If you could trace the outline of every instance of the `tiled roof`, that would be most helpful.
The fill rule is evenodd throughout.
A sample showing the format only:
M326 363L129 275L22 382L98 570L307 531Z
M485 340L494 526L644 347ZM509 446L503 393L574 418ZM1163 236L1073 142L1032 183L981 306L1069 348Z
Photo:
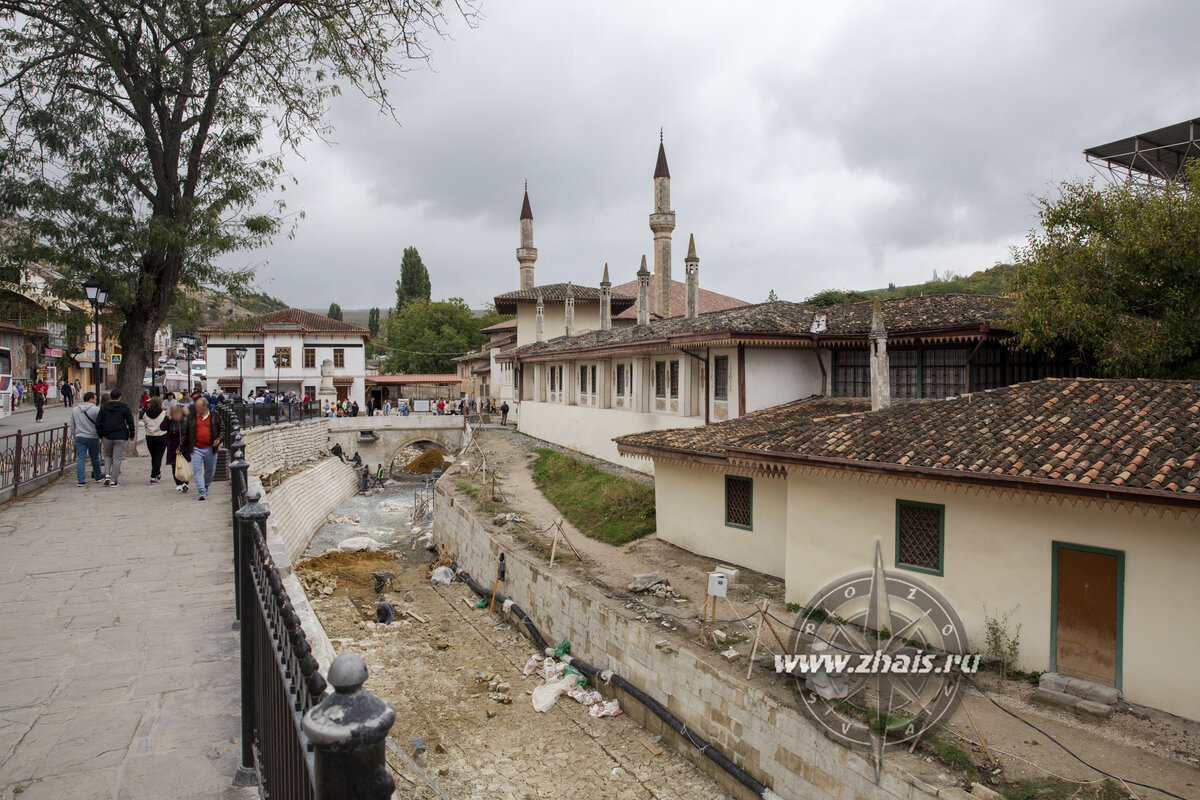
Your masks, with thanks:
M698 313L705 313L750 305L742 300L700 288L698 294ZM683 316L686 312L686 283L672 280L670 289L672 316ZM637 297L637 280L614 286L612 291ZM637 319L636 303L615 316L616 319ZM656 294L652 289L649 294L651 317L660 317L657 311Z
M617 442L624 448L720 454L740 462L795 462L868 468L990 483L1035 484L1073 492L1117 494L1128 491L1200 505L1200 382L1135 379L1047 379L940 400L906 401L876 412L818 418L806 400L749 415L741 427L734 421L686 432L658 431L622 437Z
M723 456L727 447L737 445L749 437L771 433L781 427L810 423L815 419L862 412L870 409L869 400L815 396L754 412L728 421L693 427L649 431L621 436L615 440L624 452L643 449L666 450L706 455Z
M480 329L483 333L494 333L508 331L515 331L517 328L517 322L515 318L511 318Z
M292 324L298 326L305 333L342 333L369 336L368 329L301 309L287 308L259 315L251 316L232 321L226 324L206 327L199 330L200 335L209 335L251 333L263 333L267 326Z
M575 303L599 303L601 293L598 287L560 283L556 283L515 290L494 297L495 306L500 313L516 313L517 304L536 303L538 296L542 297L545 303L560 303L566 300L567 287L570 286ZM613 310L623 309L637 301L635 297L613 291L611 298Z
M458 362L462 362L488 357L488 355L481 350L469 352L463 355L451 358L452 361Z
M872 302L868 301L822 308L784 301L774 301L701 314L694 319L675 317L653 320L647 326L621 326L608 331L591 331L572 337L525 345L517 350L518 358L535 357L600 348L628 346L694 337L730 335L809 338L813 336L865 338L870 330ZM981 326L1003 327L1013 302L1007 298L991 296L944 294L882 301L881 311L890 336L955 330L978 331Z
M396 385L419 384L435 384L442 385L459 383L462 379L456 374L401 374L397 375L387 375L367 376L364 381L368 385Z

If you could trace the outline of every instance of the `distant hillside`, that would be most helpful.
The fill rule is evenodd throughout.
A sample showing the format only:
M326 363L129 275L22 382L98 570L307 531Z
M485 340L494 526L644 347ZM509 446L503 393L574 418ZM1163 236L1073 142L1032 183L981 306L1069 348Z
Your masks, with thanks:
M195 330L208 326L216 326L240 318L286 308L287 304L276 298L264 293L234 295L224 294L208 289L188 293L182 300L176 302L168 316L168 322L175 331Z
M887 299L927 295L956 293L988 295L1003 295L1012 291L1015 277L1015 266L1010 264L999 264L963 277L951 272L935 276L925 283L903 286L892 284L885 288L867 290L831 289L820 292L806 299L807 303L822 306L880 298Z

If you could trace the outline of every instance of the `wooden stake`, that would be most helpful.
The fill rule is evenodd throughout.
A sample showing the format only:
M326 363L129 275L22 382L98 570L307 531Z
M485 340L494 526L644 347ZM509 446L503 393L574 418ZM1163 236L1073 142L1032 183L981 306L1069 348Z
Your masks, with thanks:
M758 647L763 626L761 622L756 629L754 638L748 661L747 680L751 679L754 658L756 654ZM764 600L758 607L761 615L765 618L766 610L769 603Z
M499 577L498 575L494 583L493 591L491 601L489 605L489 615L490 617L493 611L496 594L498 590Z
M560 529L556 524L555 529L552 535L552 544L549 565L552 569L555 561L558 536Z
M764 609L762 616L763 623L768 627L784 654L787 654L787 647L779 636L766 613Z
M996 760L990 750L986 741L979 731L967 706L964 698L960 705L967 716L968 720L989 760L993 765L997 764Z

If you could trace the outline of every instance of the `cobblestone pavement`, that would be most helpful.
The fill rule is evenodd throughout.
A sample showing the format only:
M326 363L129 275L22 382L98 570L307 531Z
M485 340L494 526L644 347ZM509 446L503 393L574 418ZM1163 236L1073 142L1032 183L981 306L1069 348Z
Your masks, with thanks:
M209 502L197 503L195 494L177 495L170 481L150 486L148 457L127 459L120 487L76 486L73 474L0 510L0 695L0 798L138 798L250 798L257 791L230 789L239 754L237 635L232 631L233 589L228 503L221 501L229 484L220 483Z

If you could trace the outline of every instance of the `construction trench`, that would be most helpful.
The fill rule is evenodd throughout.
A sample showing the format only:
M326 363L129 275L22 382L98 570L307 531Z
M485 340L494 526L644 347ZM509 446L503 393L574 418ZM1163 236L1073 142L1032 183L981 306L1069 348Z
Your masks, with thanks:
M433 585L428 575L439 557L424 546L429 524L408 524L414 488L424 481L415 478L366 497L356 495L334 512L295 569L335 650L355 650L366 660L370 673L369 688L396 708L389 755L400 798L442 797L516 800L570 796L581 798L728 798L727 790L627 714L592 716L588 710L603 703L583 704L563 693L546 713L534 710L533 691L544 684L544 651L559 643L532 642L542 634L518 617L524 613L501 595L490 610L491 589L462 574L449 585ZM379 551L337 552L337 542L374 532L381 540L390 527L397 535ZM590 667L575 660L574 667L592 678L609 700L614 693ZM389 602L394 616L389 625L376 623L378 602ZM535 650L542 650L537 672L523 674ZM573 658L566 653L553 669L561 669Z

